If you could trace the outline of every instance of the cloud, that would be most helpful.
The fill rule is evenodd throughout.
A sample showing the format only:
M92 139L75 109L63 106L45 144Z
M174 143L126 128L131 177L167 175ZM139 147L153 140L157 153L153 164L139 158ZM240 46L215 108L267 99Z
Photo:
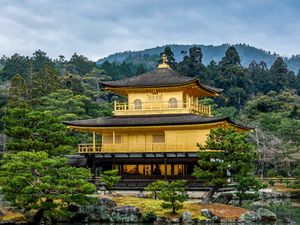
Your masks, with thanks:
M300 8L300 1L292 0L283 1L269 0L229 0L225 1L217 0L167 0L163 1L155 0L150 1L146 0L89 0L85 1L77 0L26 0L20 1L0 0L0 54L10 55L16 52L26 55L30 55L37 49L42 49L52 57L56 57L61 54L69 57L75 52L85 55L95 60L112 53L128 50L138 50L172 43L185 44L201 44L244 43L285 55L300 54L299 36L300 28L297 24L300 18L298 12Z

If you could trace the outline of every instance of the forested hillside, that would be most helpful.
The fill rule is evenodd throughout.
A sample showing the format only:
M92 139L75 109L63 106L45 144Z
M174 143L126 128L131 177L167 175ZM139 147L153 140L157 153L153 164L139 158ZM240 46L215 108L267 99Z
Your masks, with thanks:
M115 62L120 63L124 61L127 62L138 63L142 62L150 67L154 68L158 59L159 59L159 54L163 51L166 46L162 46L143 50L139 51L131 51L116 53L104 58L99 60L98 63L100 64L107 60L110 62ZM204 65L208 65L212 59L217 62L221 60L226 51L230 46L229 44L225 44L217 46L209 45L178 45L172 44L167 46L172 48L176 61L181 61L191 47L197 46L201 48L203 53L203 57L202 61ZM232 46L236 48L241 60L241 65L247 66L254 60L258 62L264 61L269 69L279 55L275 53L273 53L244 44L237 44ZM283 58L289 69L297 73L300 68L300 55L295 55L290 58L284 57Z
M82 55L75 54L67 61L64 56L54 59L49 58L45 52L38 50L30 57L17 54L1 58L0 76L1 84L0 94L1 120L0 126L1 132L1 149L7 151L46 151L50 156L70 154L76 152L76 144L83 142L89 142L91 137L68 130L60 121L88 118L92 118L111 115L112 107L112 101L116 99L125 100L124 97L107 92L98 85L99 80L115 80L140 74L150 70L151 66L144 61L126 60L121 63L105 61L101 64L92 61ZM176 59L172 48L166 47L158 54L165 53L172 69L184 75L199 78L202 83L224 89L221 97L201 99L202 104L209 104L213 106L213 116L229 116L242 123L256 128L256 132L251 133L251 137L258 148L259 156L259 162L256 166L256 172L260 175L264 176L271 172L284 176L292 176L292 168L295 163L295 153L299 152L300 122L300 76L289 70L284 60L278 56L269 68L264 61L252 61L248 66L244 66L236 48L231 46L226 49L219 62L211 61L207 66L203 62L206 53L200 47L194 46L187 51L181 61ZM155 65L159 62L149 56Z

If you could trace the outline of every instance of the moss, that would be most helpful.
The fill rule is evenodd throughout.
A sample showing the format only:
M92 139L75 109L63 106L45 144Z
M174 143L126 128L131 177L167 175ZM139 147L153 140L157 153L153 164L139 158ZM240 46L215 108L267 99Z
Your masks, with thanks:
M248 210L241 208L233 206L220 204L199 204L191 201L187 201L183 203L183 208L179 210L176 215L172 214L169 209L163 209L161 206L162 201L160 200L132 197L123 197L117 196L119 197L113 197L113 199L119 206L123 206L128 205L138 207L143 214L150 211L154 213L159 216L165 216L169 218L179 217L182 213L186 211L191 212L194 219L201 220L205 220L208 218L203 217L200 212L202 209L206 208L210 210L222 219L235 219L239 218L239 216Z
M3 208L1 208L5 213L5 215L1 217L0 216L0 221L25 221L23 222L27 221L25 216L23 214L16 212L9 211Z

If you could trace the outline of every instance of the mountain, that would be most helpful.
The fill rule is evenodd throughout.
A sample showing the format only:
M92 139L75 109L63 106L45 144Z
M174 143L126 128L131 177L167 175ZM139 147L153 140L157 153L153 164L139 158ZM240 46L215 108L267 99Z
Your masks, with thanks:
M160 54L166 46L157 47L138 51L128 51L112 54L108 56L97 61L97 63L101 64L105 61L120 63L124 61L129 62L136 64L143 63L150 67L155 67ZM223 44L218 46L208 45L182 45L172 44L167 46L171 47L175 58L177 62L181 61L184 55L184 54L188 53L189 48L196 46L200 46L202 50L203 54L203 62L206 66L212 60L219 62L224 55L227 48L232 45L227 44ZM254 60L258 63L264 61L268 65L268 69L272 65L276 58L280 56L279 54L273 53L244 44L237 44L233 45L237 50L240 56L242 65L247 67L251 61ZM294 71L297 74L300 68L300 55L296 55L289 58L283 57L290 70Z

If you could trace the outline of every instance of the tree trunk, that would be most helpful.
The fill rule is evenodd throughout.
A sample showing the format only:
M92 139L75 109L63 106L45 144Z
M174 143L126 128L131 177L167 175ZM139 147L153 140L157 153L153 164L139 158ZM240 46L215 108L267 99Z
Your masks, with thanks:
M44 218L44 209L39 209L33 217L31 221L30 220L29 224L34 224L32 225L38 224L42 223L41 222Z
M239 197L239 200L238 205L241 206L242 206L242 199L243 201L242 197Z
M215 192L217 192L220 187L221 186L216 185L211 188L203 202L203 203L207 204L211 202L211 200Z

